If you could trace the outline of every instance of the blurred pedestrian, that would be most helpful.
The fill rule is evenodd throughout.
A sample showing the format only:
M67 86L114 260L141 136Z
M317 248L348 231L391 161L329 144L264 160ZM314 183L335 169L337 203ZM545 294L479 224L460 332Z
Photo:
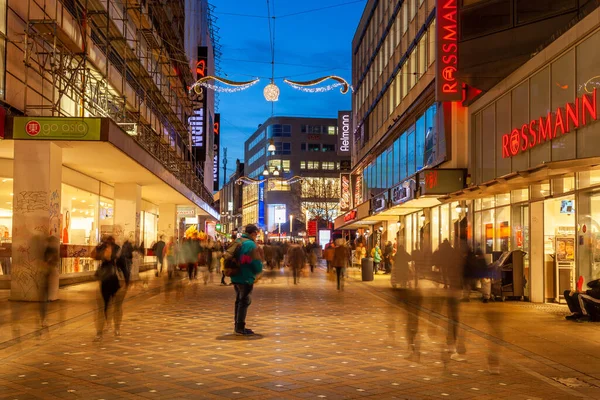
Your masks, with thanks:
M291 272L294 280L294 284L298 284L299 282L300 273L305 264L306 260L306 255L302 247L298 244L290 245L288 252L287 257Z
M154 254L156 257L155 272L155 276L158 277L162 272L163 267L164 263L164 257L165 255L164 250L166 245L164 241L164 235L160 235L159 239L154 245L152 249Z
M335 240L331 239L330 242L325 245L325 248L323 253L323 257L326 261L327 268L327 272L328 274L331 270L332 266L331 264L333 260L335 251L335 246L334 241Z
M39 272L40 273L39 288L39 300L40 326L44 329L48 328L47 315L47 311L49 299L49 294L50 280L58 274L57 267L60 261L60 257L59 248L60 244L58 238L54 236L39 236L34 238L33 243L34 247L40 253L35 257L41 260Z
M176 243L173 236L171 236L167 245L166 244L165 252L167 263L168 278L170 279L174 276L175 272L175 268L177 267L177 254L178 252Z
M392 261L393 253L394 249L391 241L388 241L384 249L383 253L384 269L384 273L386 274L390 274L391 272Z
M258 253L257 246L255 242L260 230L254 225L246 225L245 232L241 238L237 240L237 246L231 246L227 253L231 251L230 256L236 257L236 251L239 255L239 271L230 278L235 287L236 297L234 317L235 326L234 328L235 334L244 336L255 335L252 330L246 328L246 319L248 307L251 303L251 295L255 281L263 269L263 264ZM239 250L236 249L239 245Z
M334 255L332 261L332 267L336 269L337 285L337 291L344 291L344 278L346 269L350 264L350 249L342 238L340 238L335 240Z
M380 264L382 260L382 253L380 248L378 244L375 244L375 246L371 251L371 256L373 259L373 271L374 275L377 274L378 269L379 271Z
M99 282L98 310L96 318L96 336L95 341L100 341L103 336L103 332L105 323L110 323L109 308L121 286L121 281L129 284L129 272L126 265L127 258L123 257L118 258L119 248L112 237L108 237L100 244L96 248L92 253L92 257L102 262L96 271L95 275ZM122 318L122 301L113 313L114 321L114 332L116 336L120 336L120 326Z
M412 259L410 254L405 250L404 245L400 245L397 250L394 261L394 265L392 271L392 285L398 284L402 288L408 288L410 279L410 269L409 264Z

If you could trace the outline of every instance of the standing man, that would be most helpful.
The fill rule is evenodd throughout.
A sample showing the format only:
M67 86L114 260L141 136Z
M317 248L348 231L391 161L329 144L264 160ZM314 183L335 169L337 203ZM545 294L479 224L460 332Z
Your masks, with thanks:
M246 225L245 232L239 240L237 246L231 246L228 251L233 256L237 252L240 267L238 272L230 278L234 286L236 294L235 311L234 317L235 325L235 334L244 336L255 335L252 330L246 328L246 317L248 308L251 303L251 295L256 277L262 272L263 264L257 246L255 242L260 230L254 225Z
M159 240L159 241L155 243L153 250L154 253L156 257L155 272L155 276L158 277L162 272L163 267L164 263L164 250L165 248L164 235L160 235ZM160 265L160 270L159 268Z

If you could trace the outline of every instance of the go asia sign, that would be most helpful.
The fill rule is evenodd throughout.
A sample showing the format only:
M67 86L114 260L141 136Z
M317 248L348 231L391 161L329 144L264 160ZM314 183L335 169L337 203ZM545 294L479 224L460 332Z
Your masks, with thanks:
M516 127L506 134L502 135L502 158L509 158L520 154L557 137L570 133L573 129L577 129L597 120L597 89L594 88L591 95L583 94L580 98L576 98L574 103L568 103L563 107L559 107L553 112L548 112L547 116L542 116L538 119L531 120L528 124L524 124L520 127Z
M453 102L462 100L462 86L458 80L458 9L457 4L458 0L438 0L436 10L437 32L437 49L436 100L442 102Z

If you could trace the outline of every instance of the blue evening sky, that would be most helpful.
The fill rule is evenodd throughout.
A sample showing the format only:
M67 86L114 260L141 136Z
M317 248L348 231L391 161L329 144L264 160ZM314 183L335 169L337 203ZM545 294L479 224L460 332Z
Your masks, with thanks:
M306 93L293 89L282 81L284 77L294 80L308 80L327 75L339 75L351 83L351 43L366 1L346 0L269 0L275 11L275 82L281 91L279 101L274 103L274 115L321 117L337 117L337 111L351 109L351 94L342 95L338 88L326 93ZM228 175L232 172L237 158L243 161L243 143L271 114L271 103L265 100L262 93L263 89L269 82L271 76L269 31L266 0L221 0L214 3L222 51L220 66L222 76L231 80L242 81L260 77L260 82L245 91L233 93L221 93L218 110L221 114L221 149L228 147ZM341 4L345 5L307 13L302 12ZM266 17L260 18L247 16L227 15L232 13ZM330 80L323 84L335 83ZM302 14L285 16L299 12Z

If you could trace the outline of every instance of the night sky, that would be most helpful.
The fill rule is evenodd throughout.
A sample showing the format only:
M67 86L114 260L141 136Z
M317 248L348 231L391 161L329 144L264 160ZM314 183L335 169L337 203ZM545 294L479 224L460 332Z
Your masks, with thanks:
M283 82L283 77L295 80L309 80L326 75L339 75L351 83L351 42L367 0L307 0L302 2L286 0L269 0L275 16L275 82L281 91L279 101L274 103L274 115L318 117L337 117L337 111L351 109L351 94L342 95L337 87L328 93L306 93L293 89ZM245 91L234 93L221 93L218 110L221 114L221 148L227 147L228 175L232 172L237 158L243 161L243 142L255 131L258 126L271 116L271 103L265 100L262 93L263 89L269 82L271 74L271 55L266 0L221 0L214 3L222 51L220 66L222 76L231 80L244 81L259 77L261 81ZM312 12L307 11L341 4L345 5ZM246 16L228 15L232 13L250 15ZM335 82L327 81L323 85Z

